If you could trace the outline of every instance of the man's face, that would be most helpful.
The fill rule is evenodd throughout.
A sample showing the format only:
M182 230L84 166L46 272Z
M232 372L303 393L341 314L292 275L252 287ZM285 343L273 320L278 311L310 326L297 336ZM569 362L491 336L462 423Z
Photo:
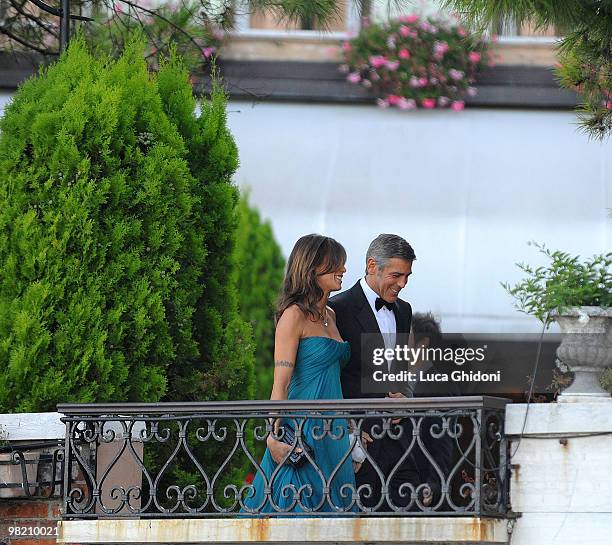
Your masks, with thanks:
M366 280L368 284L381 298L390 303L394 303L397 299L400 291L406 286L409 277L412 273L412 262L399 258L390 258L387 262L385 267L381 269L376 263L375 259L368 259L367 266L367 275Z

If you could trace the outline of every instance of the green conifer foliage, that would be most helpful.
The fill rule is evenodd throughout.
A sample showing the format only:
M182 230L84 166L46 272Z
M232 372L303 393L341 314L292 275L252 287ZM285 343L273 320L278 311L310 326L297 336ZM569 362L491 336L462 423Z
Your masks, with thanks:
M263 222L258 211L249 205L248 196L243 196L240 201L238 208L239 221L236 238L235 261L234 269L240 300L240 311L243 317L252 327L255 344L255 363L256 371L255 398L260 399L269 399L273 380L273 356L275 331L274 316L275 306L281 287L285 263L280 247L276 241L269 221Z
M187 286L194 280L201 288L200 295L188 303L195 309L192 317L195 333L196 351L177 360L170 368L168 398L186 400L216 400L249 399L253 394L253 345L250 328L238 311L238 301L232 261L237 223L238 191L230 180L238 165L237 147L226 125L226 97L215 76L211 100L200 103L201 113L196 117L196 102L188 84L188 71L175 55L171 60L163 64L157 79L165 110L184 138L190 170L196 180L195 193L198 203L193 225L195 233L204 233L203 241L195 238L187 245L194 249L181 257L181 261L188 264L179 271L180 284ZM182 278L192 269L200 271L198 278ZM196 293L189 289L188 294Z
M253 367L249 326L238 315L235 290L230 277L237 194L229 179L237 165L237 150L225 124L225 96L217 89L197 117L188 80L178 61L168 63L157 77L148 73L141 41L133 41L116 62L93 57L78 37L60 60L20 87L0 124L0 412L52 410L57 402L117 401L121 400L156 401L165 395L174 400L236 399L250 396Z

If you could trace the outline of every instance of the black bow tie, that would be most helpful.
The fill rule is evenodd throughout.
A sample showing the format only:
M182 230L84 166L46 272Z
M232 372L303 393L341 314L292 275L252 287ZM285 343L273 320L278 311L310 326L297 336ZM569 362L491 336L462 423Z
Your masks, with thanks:
M375 307L376 311L380 310L383 306L387 308L388 310L393 311L394 305L394 303L390 303L379 297L377 297L375 301Z

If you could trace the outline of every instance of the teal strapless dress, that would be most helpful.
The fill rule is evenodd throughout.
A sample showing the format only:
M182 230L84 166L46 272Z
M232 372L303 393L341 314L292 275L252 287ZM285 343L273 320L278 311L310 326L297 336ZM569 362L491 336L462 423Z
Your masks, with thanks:
M265 477L258 471L252 483L253 496L244 501L247 508L244 512L255 510L262 513L279 512L303 512L310 511L325 512L341 510L352 511L356 509L352 504L352 493L356 488L351 456L346 456L349 449L348 424L345 419L331 419L331 431L325 432L325 420L312 418L303 421L303 441L312 447L315 465L308 461L296 468L286 463L278 467L267 449L261 463L261 468ZM350 356L350 344L325 337L308 337L300 340L296 358L296 363L288 391L288 400L342 399L340 368L347 363ZM265 480L270 485L272 505L264 492ZM281 422L295 428L300 419L293 420L289 418ZM325 486L329 486L329 497L325 498L323 492ZM293 499L297 492L299 502Z

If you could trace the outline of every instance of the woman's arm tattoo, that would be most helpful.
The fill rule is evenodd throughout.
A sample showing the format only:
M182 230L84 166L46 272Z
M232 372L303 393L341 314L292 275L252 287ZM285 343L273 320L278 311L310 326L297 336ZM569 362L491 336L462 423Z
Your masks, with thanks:
M292 368L296 365L294 363L286 360L281 360L279 361L275 361L274 364L275 367L285 367Z

